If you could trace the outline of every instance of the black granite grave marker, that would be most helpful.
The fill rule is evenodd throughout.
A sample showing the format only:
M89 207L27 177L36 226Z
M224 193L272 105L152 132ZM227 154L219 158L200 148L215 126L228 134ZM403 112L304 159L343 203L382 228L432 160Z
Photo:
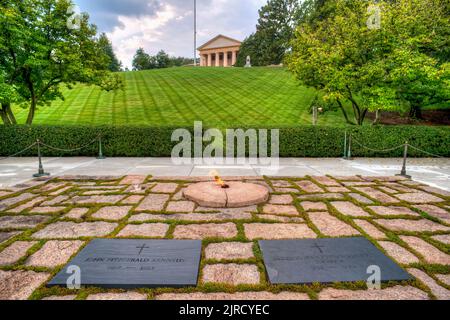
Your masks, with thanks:
M168 287L176 287L197 286L198 275L201 253L201 241L155 240L100 239L96 239L90 243L53 279L48 283L48 287L57 286L67 286L67 281L73 274L73 266L79 267L80 273L81 286L92 286L106 288L118 288L122 289ZM72 279L69 284L74 284Z
M368 272L368 267L377 266L381 269L381 282L410 280L411 276L374 246L371 242L364 238L340 238L338 239L317 239L270 241L259 241L269 279L272 284L301 284L347 282L367 281L372 274Z

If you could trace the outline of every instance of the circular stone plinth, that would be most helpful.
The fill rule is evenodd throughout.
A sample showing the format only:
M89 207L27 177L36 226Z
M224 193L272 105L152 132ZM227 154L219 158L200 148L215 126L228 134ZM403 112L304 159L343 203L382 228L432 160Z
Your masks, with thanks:
M226 189L222 188L213 182L206 182L190 185L184 192L184 197L189 200L196 202L199 206L214 208L237 208L260 204L269 200L269 190L264 186L256 184L239 182L227 182L230 188Z

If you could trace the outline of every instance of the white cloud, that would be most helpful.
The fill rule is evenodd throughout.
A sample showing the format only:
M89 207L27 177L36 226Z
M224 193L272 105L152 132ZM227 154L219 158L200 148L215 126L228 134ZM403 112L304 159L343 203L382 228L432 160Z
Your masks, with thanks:
M126 67L131 67L131 62L134 54L139 47L143 47L148 52L154 54L161 49L173 55L191 57L194 49L193 38L193 0L132 0L131 2L114 0L115 5L111 7L111 2L104 0L77 0L82 10L90 12L92 22L98 24L101 31L106 31L113 44L116 54ZM198 46L218 34L224 34L234 38L242 40L254 31L258 16L258 9L268 1L266 0L197 0L197 6Z

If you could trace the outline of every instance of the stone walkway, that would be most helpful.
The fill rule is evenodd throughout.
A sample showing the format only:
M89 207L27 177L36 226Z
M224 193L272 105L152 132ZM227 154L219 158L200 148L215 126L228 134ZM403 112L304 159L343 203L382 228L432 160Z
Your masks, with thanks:
M279 299L283 300L324 299L450 299L450 193L424 184L395 177L327 176L296 178L264 178L252 176L226 179L258 183L268 187L271 194L268 204L238 209L216 209L203 208L182 198L182 190L195 181L203 181L207 178L154 178L145 176L99 177L89 179L77 176L67 176L54 180L31 181L21 185L0 189L0 299L77 299L100 300L135 299ZM45 284L78 252L92 239L101 237L112 238L187 239L203 239L203 248L199 283L195 289L146 289L127 291L86 288L76 291L60 288L45 288ZM364 284L349 284L294 286L273 286L268 283L257 239L295 239L362 236L367 238L415 277L413 281L384 285L382 290L367 291Z
M351 175L374 176L391 176L400 173L403 159L393 158L357 158L352 161L348 161L338 158L281 158L278 171L268 171L257 165L236 165L218 166L196 165L174 165L170 158L108 158L104 160L98 160L94 158L78 157L69 157L65 158L43 158L44 169L53 176L70 175L85 175L89 176L108 175L118 176L129 175L150 175L159 177L172 176L184 177L189 176L209 176L211 169L219 170L221 176L294 176L298 177L307 176L319 176L331 174L343 176ZM417 181L446 190L450 192L450 158L439 159L416 158L408 160L408 173ZM0 187L7 187L28 181L37 170L38 163L36 158L12 158L0 161Z

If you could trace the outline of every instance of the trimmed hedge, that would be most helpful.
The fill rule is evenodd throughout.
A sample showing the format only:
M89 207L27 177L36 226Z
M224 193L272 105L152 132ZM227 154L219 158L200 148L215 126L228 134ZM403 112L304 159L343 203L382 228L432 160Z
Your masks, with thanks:
M85 145L101 134L104 154L108 157L169 157L173 148L177 143L171 142L172 131L179 128L159 127L121 127L103 126L98 127L84 126L8 126L0 125L0 156L6 156L14 154L24 149L38 139L51 146L64 149L73 149ZM450 157L450 127L402 126L370 126L341 128L337 127L326 127L302 126L300 127L280 128L280 157L343 157L345 131L351 132L354 139L373 149L385 149L395 147L408 141L412 145L432 153L446 157ZM69 152L63 152L42 147L42 156L96 156L98 152L98 143L97 142L79 151ZM404 154L402 149L389 152L374 152L361 147L354 141L352 151L352 155L356 157L400 157ZM26 152L21 156L36 156L37 152L36 146ZM413 157L426 157L426 155L414 150L410 150L409 155ZM193 133L193 127L189 129Z

